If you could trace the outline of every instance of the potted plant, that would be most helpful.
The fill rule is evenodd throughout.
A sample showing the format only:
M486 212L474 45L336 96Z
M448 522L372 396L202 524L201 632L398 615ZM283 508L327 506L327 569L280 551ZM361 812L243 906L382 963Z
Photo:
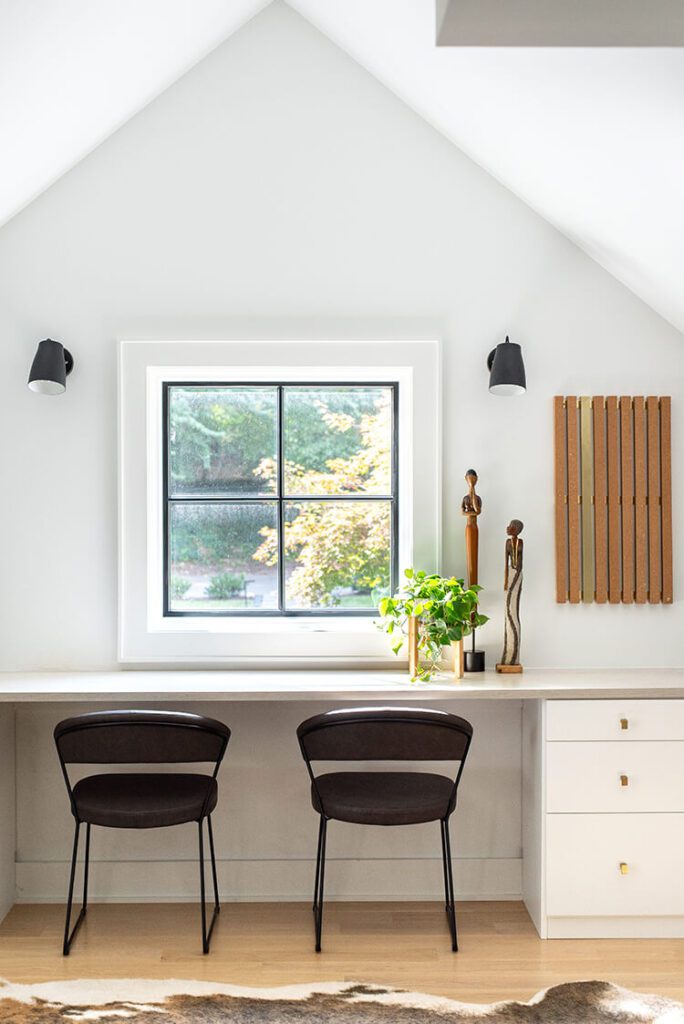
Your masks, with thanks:
M398 640L392 647L396 655L408 640L409 646L409 670L413 679L429 680L436 670L445 646L452 646L455 658L455 675L460 678L463 673L463 639L489 619L478 612L479 593L482 588L476 585L466 589L463 579L418 571L409 568L404 571L405 582L395 595L381 600L379 610L382 620L377 626Z

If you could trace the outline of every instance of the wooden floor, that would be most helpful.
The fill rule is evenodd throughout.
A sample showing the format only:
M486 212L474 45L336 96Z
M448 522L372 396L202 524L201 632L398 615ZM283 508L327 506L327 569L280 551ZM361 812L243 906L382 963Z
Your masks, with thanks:
M106 977L188 978L254 986L270 986L331 980L374 982L476 1002L513 998L527 999L543 987L570 980L602 978L642 992L655 992L684 1000L684 940L539 940L522 903L462 903L459 908L460 953L451 954L443 906L425 903L333 903L326 910L323 954L313 953L311 908L302 904L225 904L216 929L209 957L199 954L199 908L189 904L92 905L69 958L60 956L63 907L48 905L16 905L0 927L0 976L21 983L67 978Z

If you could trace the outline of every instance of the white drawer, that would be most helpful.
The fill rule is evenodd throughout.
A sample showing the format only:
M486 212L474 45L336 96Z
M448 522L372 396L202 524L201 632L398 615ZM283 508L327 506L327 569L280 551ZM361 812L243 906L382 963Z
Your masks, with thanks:
M548 701L546 739L551 740L612 740L621 742L635 740L684 740L684 700L638 700L588 700Z
M684 914L684 874L681 869L684 846L684 814L557 814L546 817L546 844L547 866L546 889L547 913L548 917L601 916L663 916ZM627 864L627 874L621 874L620 863Z
M548 812L684 812L684 741L643 742L633 741L623 743L578 741L574 742L549 742L546 746L547 789L546 808Z

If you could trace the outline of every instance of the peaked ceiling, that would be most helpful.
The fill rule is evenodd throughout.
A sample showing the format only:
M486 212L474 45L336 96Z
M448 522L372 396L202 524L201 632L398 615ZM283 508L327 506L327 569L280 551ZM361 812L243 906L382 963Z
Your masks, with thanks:
M289 5L314 24L472 158L556 226L678 328L684 332L684 200L684 48L460 48L435 46L435 0L289 0ZM0 224L5 222L150 101L271 1L257 0L59 0L0 0Z

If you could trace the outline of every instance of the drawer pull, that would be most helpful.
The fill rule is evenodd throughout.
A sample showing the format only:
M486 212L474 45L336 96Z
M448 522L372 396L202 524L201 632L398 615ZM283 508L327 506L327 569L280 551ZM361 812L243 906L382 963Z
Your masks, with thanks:
M620 726L621 730L625 731L628 730L629 726L629 722L627 718L621 718L620 721Z
M620 783L622 787L627 787L629 784L629 779L627 775L621 773L620 778Z
M628 865L626 862L621 862L619 866L620 868L620 873L623 875L627 875L629 870Z

